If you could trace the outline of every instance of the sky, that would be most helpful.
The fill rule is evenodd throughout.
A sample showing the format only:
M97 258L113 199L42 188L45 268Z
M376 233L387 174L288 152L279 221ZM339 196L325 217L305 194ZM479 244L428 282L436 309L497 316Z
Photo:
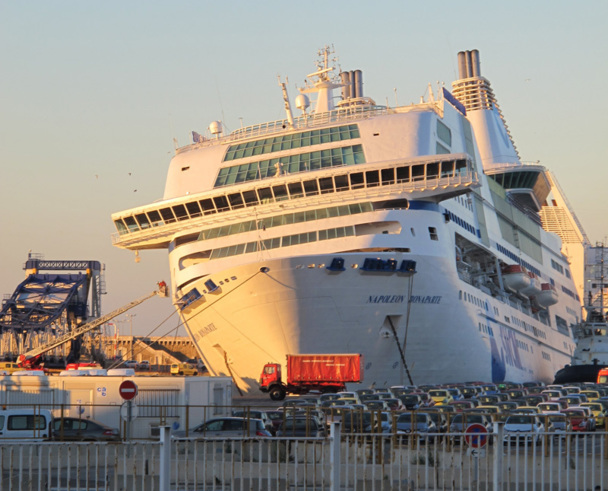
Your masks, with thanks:
M457 78L457 51L472 49L480 50L482 75L490 80L523 162L539 162L554 172L591 242L605 241L608 234L604 196L608 177L607 145L608 69L608 2L600 1L414 1L281 1L142 1L30 0L23 2L0 0L0 294L10 295L24 278L23 266L30 251L49 259L97 260L105 265L104 277L107 292L102 299L103 314L154 290L158 280L169 281L167 251L144 251L138 264L132 252L112 247L112 213L161 199L175 138L180 146L190 143L192 130L204 134L210 122L221 120L227 130L286 117L276 76L288 77L288 90L292 102L308 73L313 72L317 51L325 45L333 46L342 70L363 70L364 93L379 104L402 105L420 101L429 84L450 83ZM134 335L185 335L169 299L153 298L130 313ZM123 334L129 334L131 324L125 315L116 318Z

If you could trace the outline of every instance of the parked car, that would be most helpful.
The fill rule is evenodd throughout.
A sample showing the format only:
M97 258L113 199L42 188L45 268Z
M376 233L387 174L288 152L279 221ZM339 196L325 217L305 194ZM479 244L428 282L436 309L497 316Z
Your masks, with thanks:
M265 428L264 423L261 419L251 419L239 417L217 417L209 420L193 428L188 431L188 436L193 438L218 437L241 437L245 436L254 437L272 437L271 433ZM174 433L174 437L185 437L186 433L183 431Z
M591 431L589 428L590 425L587 419L585 411L581 408L572 407L572 408L565 409L560 412L566 416L568 420L569 424L569 429L572 431L577 431L584 432Z
M45 440L51 436L52 430L52 416L50 410L27 408L15 408L13 409L4 409L0 410L0 439L20 439L25 438L29 440Z
M318 419L314 417L288 417L283 421L276 434L277 437L324 437L326 433L324 427Z
M438 431L433 421L428 413L422 412L404 412L398 418L396 424L396 430L408 434L415 433L421 441L427 441L431 442L434 438L433 434Z
M141 360L143 361L139 362L139 366L138 369L144 371L150 371L150 362L147 360Z
M122 367L125 368L132 368L137 370L139 367L139 363L135 360L127 360L122 363Z
M196 368L192 365L188 363L181 363L177 364L172 364L170 368L170 374L173 375L196 376L198 373Z
M57 418L53 419L52 426L53 430L52 439L59 441L121 441L119 430L89 419L83 418L65 417L63 418Z
M504 444L515 443L536 444L540 443L540 438L544 428L542 421L538 416L529 414L514 414L509 416L505 421L504 428Z
M273 427L272 421L270 417L266 411L249 409L243 409L239 410L232 410L232 416L243 418L258 419L262 420L266 429L272 433Z

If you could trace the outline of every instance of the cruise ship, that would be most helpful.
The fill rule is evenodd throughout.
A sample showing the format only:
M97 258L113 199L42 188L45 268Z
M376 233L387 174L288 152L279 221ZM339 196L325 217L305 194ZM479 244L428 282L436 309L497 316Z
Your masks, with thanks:
M364 359L365 387L467 381L552 381L556 371L568 363L575 347L570 327L581 320L584 233L552 174L538 163L522 163L489 81L481 75L478 50L458 52L459 79L449 89L428 87L427 96L418 103L396 107L380 105L364 94L362 70L336 72L328 47L320 50L316 65L292 103L286 84L279 79L277 103L285 106L285 118L225 132L221 121L213 121L203 135L193 131L193 142L178 149L170 162L163 199L111 215L117 230L112 239L115 246L137 252L148 249L168 249L173 302L211 375L230 376L241 391L257 392L260 372L267 362L285 363L287 353L361 353Z

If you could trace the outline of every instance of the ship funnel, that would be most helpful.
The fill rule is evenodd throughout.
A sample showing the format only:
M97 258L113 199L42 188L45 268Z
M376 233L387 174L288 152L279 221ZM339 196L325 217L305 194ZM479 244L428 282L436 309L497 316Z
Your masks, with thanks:
M340 72L341 82L343 84L342 91L342 99L344 100L358 98L363 98L363 91L362 70L355 70L348 72Z
M481 76L480 69L480 64L479 51L475 49L470 51L462 51L458 53L459 78L463 79Z

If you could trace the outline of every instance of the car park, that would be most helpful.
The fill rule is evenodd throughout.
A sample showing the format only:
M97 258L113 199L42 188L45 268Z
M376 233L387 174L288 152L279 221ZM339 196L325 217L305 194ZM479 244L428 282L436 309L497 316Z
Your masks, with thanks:
M52 426L53 430L52 439L59 441L111 441L116 442L121 440L119 430L93 420L84 418L68 417L58 418L53 419Z

